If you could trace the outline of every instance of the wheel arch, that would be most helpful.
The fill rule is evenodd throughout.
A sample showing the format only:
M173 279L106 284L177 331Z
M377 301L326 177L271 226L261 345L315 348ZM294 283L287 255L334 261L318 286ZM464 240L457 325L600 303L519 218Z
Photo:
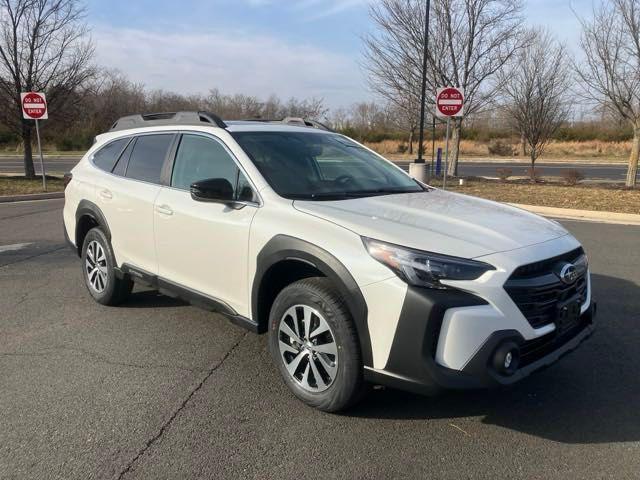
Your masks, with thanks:
M253 280L251 299L252 319L258 323L258 328L261 333L267 332L269 315L274 298L284 287L296 280L320 275L328 278L342 296L354 321L358 336L363 359L365 365L372 365L372 350L368 324L368 312L365 299L352 275L340 261L327 251L309 242L286 235L276 235L258 253L256 273Z
M75 243L78 255L81 255L84 239L89 230L97 226L101 227L106 236L109 241L111 240L111 234L109 226L103 213L96 204L88 200L80 200L80 202L76 211Z

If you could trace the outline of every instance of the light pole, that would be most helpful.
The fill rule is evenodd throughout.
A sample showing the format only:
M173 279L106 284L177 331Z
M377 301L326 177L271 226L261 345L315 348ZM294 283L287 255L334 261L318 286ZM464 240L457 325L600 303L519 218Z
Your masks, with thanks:
M424 157L424 129L425 113L427 68L429 33L430 0L426 0L424 31L423 61L422 66L422 75L420 115L419 142L418 149L418 157L413 164L410 164L410 173L416 178L421 181L426 181L426 167Z

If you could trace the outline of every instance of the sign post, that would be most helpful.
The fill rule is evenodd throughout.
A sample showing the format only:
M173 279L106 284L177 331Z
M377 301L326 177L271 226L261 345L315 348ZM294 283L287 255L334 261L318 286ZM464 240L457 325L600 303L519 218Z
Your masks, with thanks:
M43 184L43 188L46 193L47 189L46 182L46 175L43 158L39 128L39 120L43 119L48 119L48 112L45 93L25 92L21 94L21 100L23 115L23 119L31 119L35 121L36 132Z
M443 189L446 189L446 183L448 171L449 153L450 126L452 117L462 117L464 109L464 90L456 87L445 87L437 89L435 102L436 104L436 112L438 116L447 118L446 140L445 153L445 163L443 175Z

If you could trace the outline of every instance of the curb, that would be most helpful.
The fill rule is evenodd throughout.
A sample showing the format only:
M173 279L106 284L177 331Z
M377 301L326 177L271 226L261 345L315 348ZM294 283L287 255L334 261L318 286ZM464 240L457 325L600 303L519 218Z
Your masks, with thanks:
M526 210L530 212L549 217L571 220L576 220L612 224L629 225L640 226L640 215L636 214L630 214L610 212L571 209L517 204L509 203L509 205Z
M64 192L52 192L50 193L31 194L21 195L16 195L0 196L0 203L18 202L25 201L42 200L55 199L59 199L64 198Z

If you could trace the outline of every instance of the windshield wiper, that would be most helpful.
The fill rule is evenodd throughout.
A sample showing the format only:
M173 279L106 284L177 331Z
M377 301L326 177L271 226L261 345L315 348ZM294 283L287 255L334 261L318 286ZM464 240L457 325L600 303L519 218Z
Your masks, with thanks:
M412 189L410 190L402 188L377 188L379 189L362 190L347 192L345 193L350 197L359 197L366 196L394 194L409 193L415 193L423 191L422 189L414 190Z
M296 200L335 200L359 198L382 195L408 193L415 193L423 191L422 189L416 190L408 190L405 188L377 188L379 189L358 190L352 191L330 192L320 192L305 194L290 194L286 197Z
M285 194L286 198L289 198L295 200L312 200L321 199L325 200L350 198L348 192L318 192L316 193L294 194Z

